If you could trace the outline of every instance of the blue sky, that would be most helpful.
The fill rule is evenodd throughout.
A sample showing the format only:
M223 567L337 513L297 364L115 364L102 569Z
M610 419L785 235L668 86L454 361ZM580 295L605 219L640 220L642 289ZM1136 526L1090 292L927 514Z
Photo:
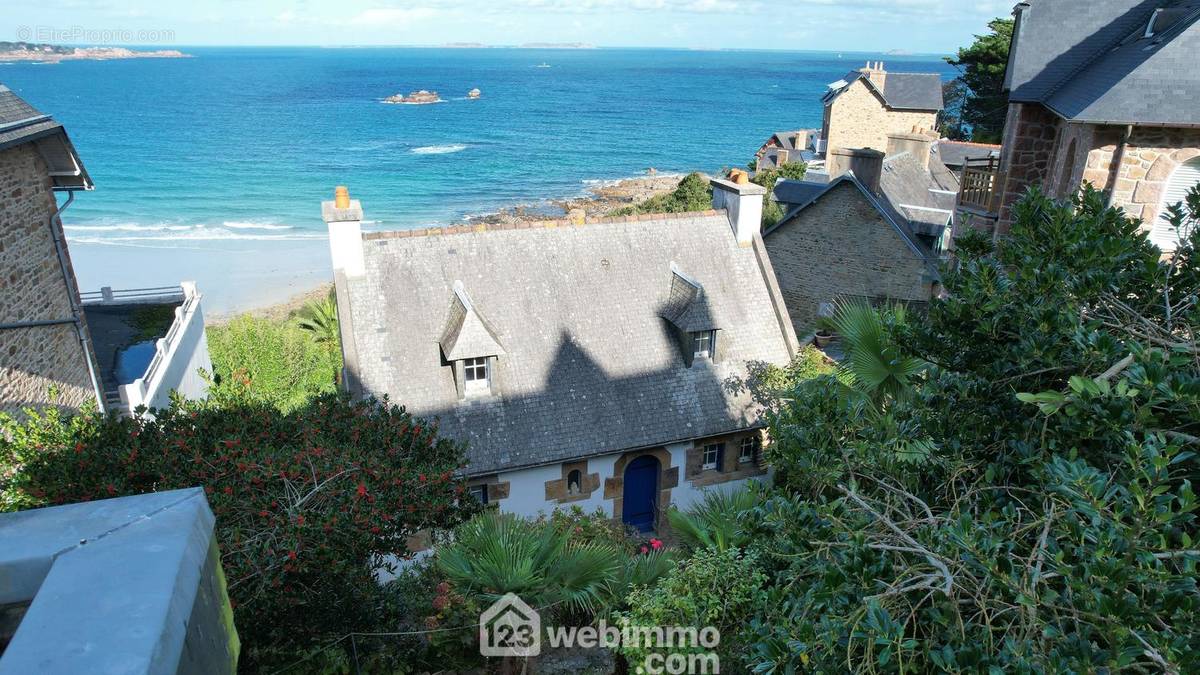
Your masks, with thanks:
M42 0L35 2L3 0L24 5L22 12L4 11L0 17L0 40L24 39L84 43L125 41L184 45L390 45L471 42L513 44L532 42L584 42L605 46L655 46L689 48L775 48L881 52L896 49L927 53L948 53L984 30L988 18L1010 14L1014 0L509 0Z

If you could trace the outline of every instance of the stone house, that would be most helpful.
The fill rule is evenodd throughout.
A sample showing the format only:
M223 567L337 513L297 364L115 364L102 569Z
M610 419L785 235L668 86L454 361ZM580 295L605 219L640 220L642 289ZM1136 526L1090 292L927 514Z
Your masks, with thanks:
M0 411L17 414L24 406L52 404L75 409L88 400L100 398L97 368L59 213L74 199L75 192L94 188L91 180L61 124L33 108L9 89L0 84L0 271L0 375ZM55 194L67 193L67 201L60 208Z
M1009 103L1000 157L996 164L964 172L960 208L968 217L964 222L1004 235L1011 225L1011 207L1031 185L1039 185L1054 197L1067 197L1086 182L1107 193L1109 202L1142 219L1152 241L1166 251L1173 250L1178 236L1164 219L1165 206L1178 201L1200 178L1200 74L1194 66L1200 50L1200 1L1188 0L1031 0L1016 5L1014 33L1006 75Z
M776 188L776 199L787 206L785 218L762 234L795 334L804 339L812 335L821 305L842 298L862 298L872 303L888 300L921 304L927 303L938 289L937 255L930 247L940 240L948 224L954 200L952 192L942 191L920 158L931 159L928 150L915 156L907 150L886 157L884 152L867 149L838 149L829 153L827 162L832 179L828 183L781 181ZM885 184L891 191L890 197L884 191Z
M73 410L94 399L102 410L131 411L139 405L164 406L172 390L194 398L206 395L207 385L196 373L200 367L211 371L199 293L190 281L177 286L116 291L109 289L80 294L62 224L62 213L74 202L76 192L93 189L93 183L61 124L29 105L7 87L0 86L0 294L0 411L20 416L22 409L52 404ZM149 341L135 318L151 308L168 310L154 341ZM61 205L55 195L67 194Z
M753 184L714 179L714 211L371 233L361 232L362 207L342 189L322 210L329 229L348 391L359 396L387 396L416 415L437 420L440 434L467 443L470 489L481 500L510 512L531 515L567 505L602 511L645 532L657 526L667 505L688 506L708 487L728 488L764 474L760 410L744 386L751 363L785 364L794 355L796 341L759 232L764 189Z
M893 73L886 71L882 62L876 62L833 82L822 99L824 106L822 127L816 150L821 154L840 148L870 148L883 151L887 146L889 133L909 132L935 129L937 115L943 106L941 76L931 73Z
M794 131L777 132L762 145L756 153L754 163L754 171L776 170L788 163L803 162L811 160L814 156L813 145L818 131L811 129L803 129Z

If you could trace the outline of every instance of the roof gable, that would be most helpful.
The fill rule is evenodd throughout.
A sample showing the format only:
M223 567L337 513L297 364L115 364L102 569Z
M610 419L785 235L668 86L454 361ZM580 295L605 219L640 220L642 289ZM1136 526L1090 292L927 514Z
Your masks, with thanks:
M446 326L439 341L445 360L450 361L501 355L505 353L498 340L494 331L476 311L461 281L456 280L452 286L453 296Z
M92 189L93 185L87 172L61 124L34 108L4 85L0 85L0 151L23 144L33 144L45 160L56 190Z
M1192 104L1200 90L1194 60L1200 41L1194 30L1199 6L1195 0L1030 0L1017 6L1015 31L1005 80L1013 102L1041 102L1064 118L1091 123L1190 125L1200 124L1200 115ZM1146 35L1152 17L1156 17L1153 34Z
M888 72L884 80L884 86L881 90L865 73L858 71L851 71L845 77L829 85L829 90L821 97L824 103L829 104L852 87L855 83L860 82L872 92L881 103L890 109L898 110L939 111L944 106L941 78L937 73L896 73Z

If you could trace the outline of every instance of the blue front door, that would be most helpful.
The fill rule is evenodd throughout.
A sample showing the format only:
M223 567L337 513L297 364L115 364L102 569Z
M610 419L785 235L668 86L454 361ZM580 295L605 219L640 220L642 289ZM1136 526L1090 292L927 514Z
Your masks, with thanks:
M644 455L637 458L627 466L624 473L623 522L636 528L641 532L648 532L654 529L657 501L659 469L659 459L649 455Z

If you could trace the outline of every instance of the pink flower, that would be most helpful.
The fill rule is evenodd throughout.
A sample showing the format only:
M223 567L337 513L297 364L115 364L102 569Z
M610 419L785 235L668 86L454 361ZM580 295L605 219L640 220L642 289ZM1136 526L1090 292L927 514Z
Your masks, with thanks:
M648 554L649 550L647 546L643 545L640 550L642 554Z
M650 545L652 549L657 550L661 549L663 546L663 542L655 537L650 540Z

